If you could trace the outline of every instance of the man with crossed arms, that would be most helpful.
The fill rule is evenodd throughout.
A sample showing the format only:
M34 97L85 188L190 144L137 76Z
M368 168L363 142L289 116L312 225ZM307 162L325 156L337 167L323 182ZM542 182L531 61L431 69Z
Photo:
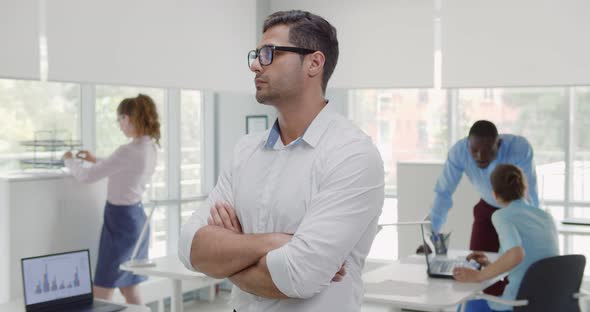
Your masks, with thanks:
M248 54L250 70L255 73L256 101L277 108L278 117L272 128L264 133L247 135L237 143L230 166L220 176L203 209L197 209L182 229L179 247L179 257L187 268L218 278L228 278L234 283L231 304L235 311L360 311L363 294L361 275L365 260L377 231L377 222L381 213L384 197L384 172L381 157L369 137L346 119L326 110L325 89L338 59L338 43L335 29L323 18L307 12L289 11L271 14L264 23L263 36L256 49Z

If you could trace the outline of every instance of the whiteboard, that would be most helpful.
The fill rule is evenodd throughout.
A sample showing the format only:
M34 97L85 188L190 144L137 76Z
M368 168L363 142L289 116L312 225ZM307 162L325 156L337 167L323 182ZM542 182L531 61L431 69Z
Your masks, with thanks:
M443 163L418 163L400 162L397 164L398 184L398 222L422 220L429 214L434 197L434 189L437 180L442 171ZM480 199L479 193L472 187L467 178L463 177L453 197L453 206L449 212L446 224L442 228L443 232L452 231L449 249L469 249L469 245L473 218L473 208ZM399 243L398 248L398 254L400 258L415 253L416 249L421 243L420 228L407 226L398 228Z

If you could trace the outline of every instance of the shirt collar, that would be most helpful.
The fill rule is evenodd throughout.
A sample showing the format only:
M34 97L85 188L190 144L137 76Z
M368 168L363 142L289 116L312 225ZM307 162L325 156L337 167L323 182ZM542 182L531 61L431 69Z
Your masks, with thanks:
M519 198L521 199L517 199L510 202L506 208L521 206L527 206L527 203L525 199L523 198Z
M326 107L324 107L308 127L305 131L303 135L290 144L293 145L299 144L302 140L314 148L318 145L319 141L328 128L329 125L334 118L333 114L327 111ZM271 129L269 129L267 134L264 135L262 139L265 149L272 149L280 138L280 127L279 127L278 118L274 123Z
M268 134L263 136L263 141L265 150L266 149L273 149L276 143L280 138L280 129L278 123L278 118L274 123L270 130L269 129Z
M334 118L333 114L327 111L327 106L325 106L320 113L316 116L312 122L308 127L302 137L305 142L311 146L315 148L318 144L322 136L326 131Z

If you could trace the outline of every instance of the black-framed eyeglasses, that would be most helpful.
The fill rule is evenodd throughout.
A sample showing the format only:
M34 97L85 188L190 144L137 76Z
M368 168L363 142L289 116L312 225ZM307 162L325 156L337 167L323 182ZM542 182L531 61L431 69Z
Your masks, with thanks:
M304 55L309 54L316 52L317 51L305 48L296 47L280 46L268 45L262 47L259 49L249 51L248 56L248 67L251 67L254 60L259 59L259 63L263 66L267 66L272 64L273 59L275 51L281 51L292 52Z

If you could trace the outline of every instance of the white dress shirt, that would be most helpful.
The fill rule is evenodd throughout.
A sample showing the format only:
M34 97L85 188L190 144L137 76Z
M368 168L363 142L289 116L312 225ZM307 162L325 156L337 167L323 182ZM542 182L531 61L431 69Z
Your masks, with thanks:
M144 137L135 138L129 143L118 147L108 158L100 160L95 164L90 167L83 167L80 162L73 159L64 160L66 167L70 169L72 175L79 181L86 183L92 183L108 176L107 197L108 202L115 205L132 205L140 202L146 186L155 170L157 158L157 152L155 144L149 136L142 136Z
M377 222L382 210L384 198L384 169L380 155L369 137L342 116L324 110L313 121L303 136L285 147L282 143L277 123L265 133L244 136L236 145L230 167L222 173L204 205L195 211L188 222L182 228L179 246L179 257L188 269L194 270L190 263L190 254L193 237L198 230L206 225L210 207L217 201L227 201L235 208L244 233L264 233L279 232L293 234L292 240L286 245L267 254L267 265L274 283L279 290L292 299L269 299L253 295L233 287L231 304L238 312L285 311L359 311L362 302L363 290L361 275L365 260L377 231ZM344 262L348 273L340 283L331 281Z

